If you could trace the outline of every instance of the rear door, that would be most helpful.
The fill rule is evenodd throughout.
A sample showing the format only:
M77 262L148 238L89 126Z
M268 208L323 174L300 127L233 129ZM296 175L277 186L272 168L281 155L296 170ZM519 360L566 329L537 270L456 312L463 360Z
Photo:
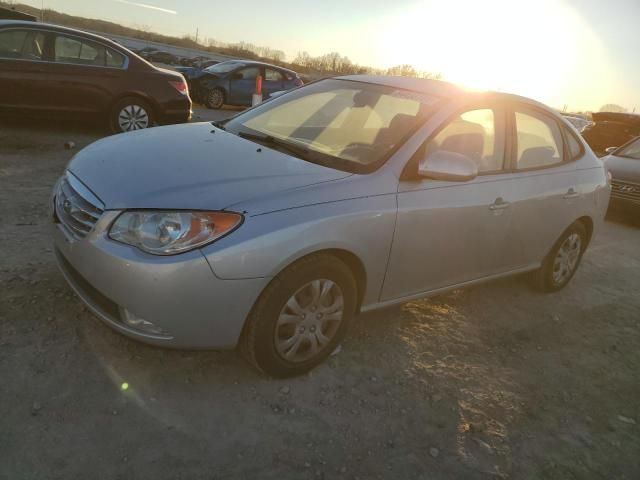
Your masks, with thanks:
M53 50L54 60L49 73L49 81L52 94L49 101L51 108L63 111L85 112L89 113L104 112L111 105L115 93L126 76L126 57L121 53L102 44L79 36L56 33L53 42Z
M287 89L284 84L285 78L282 73L278 70L269 67L265 67L265 71L263 85L263 98L265 99L269 98L271 94L280 91Z
M506 111L500 106L483 105L466 109L457 114L424 145L419 157L423 158L436 151L443 150L462 154L476 160L480 176L468 182L451 182L428 179L400 181L398 194L398 216L390 259L381 300L390 300L450 286L515 269L520 266L521 257L513 240L511 203L514 195L511 174L506 168Z
M257 76L261 74L261 68L258 66L250 66L239 69L230 75L229 88L229 103L240 105L251 105L252 99L252 95L255 93L256 81Z
M0 106L14 108L43 109L43 100L48 96L47 87L47 72L48 68L46 46L47 33L38 29L20 28L8 28L0 30Z
M512 163L511 167L514 172L514 197L512 205L514 227L526 264L534 264L541 261L565 229L578 218L581 193L577 185L578 181L575 158L576 154L565 143L566 135L572 135L557 119L544 111L523 104L516 105L510 117L515 140L512 152Z

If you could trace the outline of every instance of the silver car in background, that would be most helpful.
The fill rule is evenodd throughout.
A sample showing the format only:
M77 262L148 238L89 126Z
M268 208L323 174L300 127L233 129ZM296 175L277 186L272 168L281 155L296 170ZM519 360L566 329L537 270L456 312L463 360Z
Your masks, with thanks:
M567 122L548 108L532 100L504 94L468 92L444 82L393 77L349 76L319 81L277 97L220 124L203 123L159 128L102 139L76 154L54 189L54 247L63 275L94 314L120 333L152 344L184 348L240 349L253 365L273 376L291 376L311 370L336 348L356 314L512 274L532 271L536 285L546 291L558 291L570 281L590 240L601 225L609 200L610 187L602 163Z
M606 165L608 171L612 177L611 207L623 210L633 211L637 214L640 210L640 136L619 147L610 147L605 150L608 156L603 159Z

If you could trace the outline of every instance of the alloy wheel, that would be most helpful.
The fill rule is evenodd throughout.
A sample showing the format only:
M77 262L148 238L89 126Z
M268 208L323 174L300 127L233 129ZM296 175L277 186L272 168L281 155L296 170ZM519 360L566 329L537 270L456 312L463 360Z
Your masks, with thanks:
M214 89L209 93L208 98L208 106L215 109L220 108L222 107L224 100L223 95L221 91L217 89Z
M554 282L558 285L560 285L569 279L576 268L581 253L582 243L581 236L577 233L573 233L567 237L559 248L553 263L553 271L552 273Z
M122 131L130 131L148 128L150 123L149 115L143 107L139 105L128 105L121 109L118 115L118 125Z
M336 283L327 279L318 279L308 283L296 291L289 299L281 311L276 325L275 336L275 344L277 352L284 360L295 363L307 361L325 350L329 345L339 329L344 313L344 296L342 291Z

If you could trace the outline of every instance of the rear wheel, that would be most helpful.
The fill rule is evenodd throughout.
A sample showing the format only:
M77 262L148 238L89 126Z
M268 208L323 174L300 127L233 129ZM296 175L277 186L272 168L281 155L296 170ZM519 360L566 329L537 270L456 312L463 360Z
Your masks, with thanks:
M587 244L587 233L583 223L576 222L564 232L544 261L540 269L534 272L534 284L540 291L551 292L558 291L566 286L576 272Z
M206 93L205 102L206 107L212 109L219 109L223 107L225 98L224 93L221 89L216 88Z
M153 125L154 120L152 110L149 104L144 100L134 97L128 97L122 99L115 104L111 112L110 119L110 129L115 133L120 133L149 128Z
M303 374L321 363L336 347L342 340L355 313L356 305L356 284L350 269L337 258L326 254L318 254L301 260L285 270L270 283L256 303L248 319L240 345L243 355L258 369L272 376L285 377Z

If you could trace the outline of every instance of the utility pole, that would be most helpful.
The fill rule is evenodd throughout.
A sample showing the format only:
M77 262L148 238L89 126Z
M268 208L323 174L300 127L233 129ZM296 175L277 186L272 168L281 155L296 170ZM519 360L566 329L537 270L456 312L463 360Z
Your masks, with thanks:
M41 3L41 22L44 22L44 0L42 0Z
M196 45L198 43L199 29L198 27L196 31L195 41Z

